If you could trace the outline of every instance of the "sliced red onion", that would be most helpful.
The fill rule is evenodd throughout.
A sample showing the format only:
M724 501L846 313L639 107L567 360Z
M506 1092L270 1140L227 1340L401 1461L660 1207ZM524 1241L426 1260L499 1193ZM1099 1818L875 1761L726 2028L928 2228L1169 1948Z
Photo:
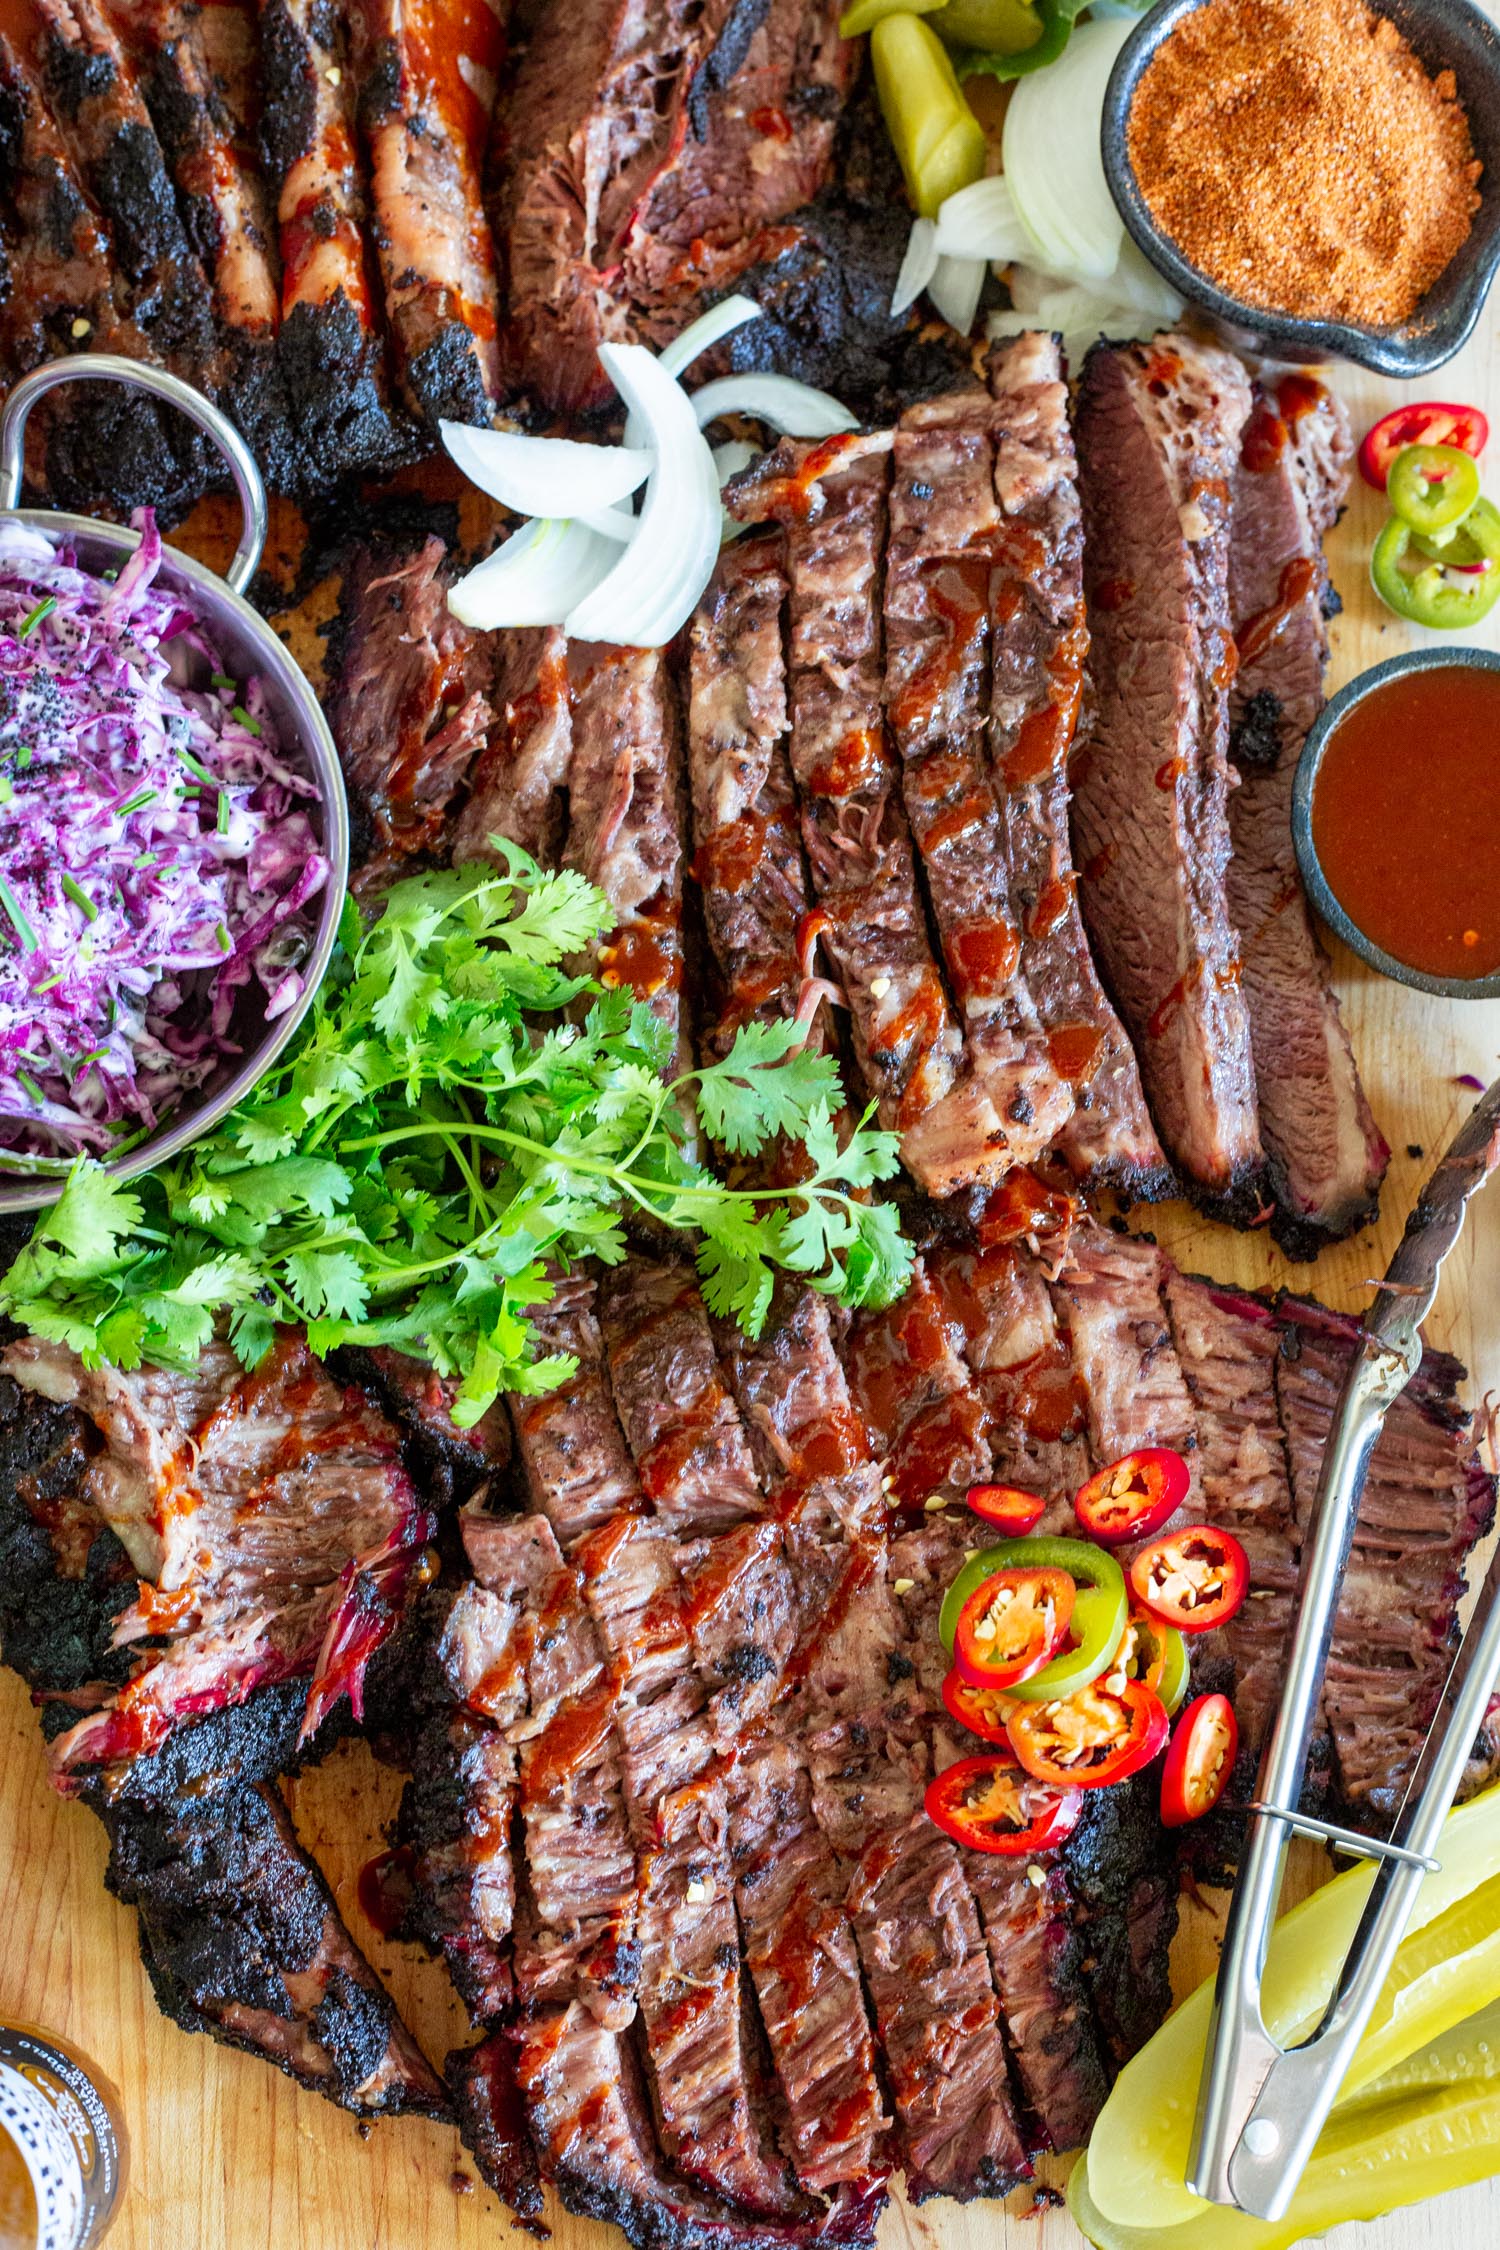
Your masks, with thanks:
M904 315L927 288L936 270L938 257L936 224L933 220L918 216L913 222L889 310L893 318Z
M569 518L612 506L641 487L651 467L651 455L632 446L591 445L561 438L538 437L442 420L439 426L445 448L460 470L477 487L517 513L532 517Z
M721 508L716 467L687 395L668 368L642 346L603 345L599 360L633 417L639 417L656 455L635 537L603 579L570 608L562 623L569 636L645 648L662 647L684 625L712 575L720 547Z
M561 623L571 609L606 579L621 555L619 544L580 523L541 517L526 524L450 589L449 607L462 623L481 630Z

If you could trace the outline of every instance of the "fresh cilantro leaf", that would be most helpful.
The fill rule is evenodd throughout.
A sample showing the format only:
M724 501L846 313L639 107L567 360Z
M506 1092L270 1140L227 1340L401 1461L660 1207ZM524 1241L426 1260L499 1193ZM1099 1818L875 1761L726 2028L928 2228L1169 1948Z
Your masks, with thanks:
M214 1332L225 1332L245 1366L262 1361L281 1322L303 1319L312 1350L390 1343L457 1382L456 1420L478 1421L501 1389L528 1396L568 1379L570 1360L541 1354L531 1315L552 1291L550 1273L588 1257L612 1265L626 1256L627 1224L643 1220L694 1235L708 1308L758 1335L784 1270L850 1304L885 1304L904 1287L912 1259L893 1206L869 1200L872 1186L896 1169L897 1140L864 1120L851 1131L833 1058L808 1050L795 1022L744 1026L726 1058L669 1084L675 1034L647 1004L563 969L611 925L609 904L574 871L546 875L516 846L497 842L495 860L403 878L367 926L349 901L331 969L295 1041L236 1111L183 1156L127 1186L82 1159L0 1284L0 1310L78 1351L90 1365L192 1367ZM730 1156L758 1155L780 1136L801 1147L793 1188L720 1182L698 1157L694 1122Z

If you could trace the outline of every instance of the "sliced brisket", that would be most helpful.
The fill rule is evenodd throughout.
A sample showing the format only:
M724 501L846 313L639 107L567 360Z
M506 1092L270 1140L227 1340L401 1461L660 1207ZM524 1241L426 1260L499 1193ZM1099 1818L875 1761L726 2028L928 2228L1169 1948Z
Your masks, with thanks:
M993 638L989 747L993 776L1002 806L1012 909L1019 928L1021 974L1059 1074L1072 1086L1075 1107L1056 1137L1057 1149L1080 1179L1150 1199L1171 1191L1171 1177L1150 1119L1134 1053L1098 979L1079 912L1069 828L1068 761L1077 728L1088 639L1083 596L1083 536L1076 463L1058 340L1029 333L993 350L988 370L999 426L994 489L1001 513L988 594Z
M220 398L253 448L271 490L296 489L299 470L296 435L275 339L280 320L280 269L273 204L254 151L254 126L259 104L259 60L255 14L247 0L233 0L203 11L184 0L112 0L108 15L125 42L176 185L185 231L211 288L214 321L225 364Z
M105 1881L116 1895L139 1910L142 1953L159 2005L176 2023L264 2057L299 2081L360 2115L411 2111L444 2116L448 2108L443 2089L343 1924L326 1883L298 1843L284 1802L272 1787L181 1800L164 1808L118 1805L104 1814L112 1848Z
M572 413L603 399L597 344L642 334L659 343L685 323L706 287L722 291L740 270L773 248L773 224L815 193L831 160L833 130L853 68L853 51L836 37L837 8L828 1L711 0L700 8L659 0L630 11L617 0L587 0L583 7L545 12L522 59L498 139L500 182L492 214L506 264L508 322L502 345L511 378L550 407Z
M1312 1259L1323 1243L1349 1234L1373 1215L1389 1152L1370 1112L1299 877L1291 830L1291 787L1305 736L1321 708L1327 644L1324 607L1328 584L1322 541L1343 507L1352 448L1345 409L1325 387L1292 375L1257 398L1234 472L1228 591L1239 653L1229 748L1239 779L1230 801L1229 909L1239 934L1255 1064L1260 1124L1278 1207L1272 1230L1290 1255Z
M981 1079L962 1080L963 1041L929 943L910 836L885 726L879 574L886 532L889 432L808 443L787 440L732 487L731 505L747 521L772 516L785 524L790 585L791 763L801 800L803 837L819 907L821 932L847 999L855 1053L887 1127L902 1134L902 1156L921 1184L937 1195L1003 1171L1009 1162L1009 1134Z
M1394 1404L1371 1459L1325 1675L1324 1702L1333 1738L1338 1783L1351 1818L1387 1827L1402 1798L1457 1644L1464 1559L1493 1516L1495 1484L1478 1466L1473 1450L1471 1418L1456 1402L1463 1371L1448 1355L1429 1350L1417 1375ZM1304 1535L1312 1519L1320 1464L1347 1367L1358 1342L1357 1323L1300 1298L1285 1297L1277 1305L1283 1329L1276 1371L1278 1405L1287 1442L1296 1519Z
M391 405L384 338L376 306L373 246L367 240L368 206L355 133L355 87L344 17L321 0L259 0L264 96L260 122L261 160L276 196L282 292L278 351L300 438L299 476L303 490L321 492L356 471L380 471L414 452L414 433Z
M991 568L1001 526L994 481L995 435L1000 412L977 388L908 409L895 431L884 597L887 711L902 765L903 798L922 867L973 1078L1003 1123L1011 1162L1028 1162L1048 1148L1073 1112L1073 1090L1048 1049L1024 975L1000 806L991 780L985 740L992 708ZM991 1170L987 1154L974 1168L977 1178Z
M608 987L627 987L669 1026L675 1042L665 1075L675 1076L684 1053L682 891L686 808L677 699L664 652L572 643L567 652L572 698L572 744L568 780L570 822L564 858L603 892L614 912L614 927L597 944L585 965Z
M572 718L569 691L567 642L556 627L497 634L492 649L494 672L489 692L495 719L471 773L469 794L451 828L451 856L455 864L487 855L491 837L499 835L511 840L544 864L553 864L560 853L566 816L565 796L572 754Z
M483 2027L508 2012L514 1995L509 1950L516 1902L511 1836L518 1799L517 1751L498 1727L466 1709L435 1712L420 1728L409 1750L413 1777L403 1795L396 1833L397 1850L404 1854L413 1896L399 1933L441 1953L472 2022Z
M116 1647L145 1644L122 1689L102 1683L81 1717L52 1746L61 1776L155 1752L182 1722L245 1700L256 1688L304 1680L302 1734L310 1735L347 1690L359 1715L365 1667L403 1614L419 1549L434 1528L401 1466L395 1432L358 1392L332 1384L301 1341L284 1334L260 1369L247 1375L221 1342L207 1347L193 1376L86 1369L67 1348L24 1338L6 1348L5 1367L13 1380L58 1405L77 1408L94 1422L106 1441L83 1465L76 1490L121 1541L139 1578L138 1598L113 1620Z
M1075 422L1083 503L1094 713L1071 770L1083 913L1108 985L1134 1042L1158 1129L1185 1182L1210 1206L1244 1222L1258 1209L1263 1168L1248 1020L1226 894L1228 689L1233 660L1228 597L1230 483L1251 398L1243 370L1229 354L1173 334L1149 344L1096 348L1085 365Z
M169 171L134 72L112 27L93 0L38 0L40 70L54 116L75 164L108 225L117 310L138 327L156 361L214 397L229 375L228 360L216 334L209 285L183 226ZM178 465L177 476L161 493L142 496L166 509L181 509L206 483L210 457L200 433L173 417L160 423ZM102 433L89 425L86 410L70 466L77 478L97 452ZM102 493L122 497L113 478Z
M348 12L360 124L369 152L375 239L379 253L387 318L396 341L401 379L412 410L434 427L440 417L488 425L499 386L498 313L493 245L483 205L482 172L498 73L503 58L505 9L480 7L457 22L438 0L353 0Z
M690 871L700 888L709 946L720 978L715 1020L707 1042L715 1053L725 1053L741 1023L784 1019L795 1013L802 986L799 935L810 901L788 751L789 718L784 643L784 607L788 590L782 541L773 535L742 540L727 549L690 626L687 735L695 852ZM821 1012L816 1020L822 1037L828 1019Z
M431 536L406 552L384 546L360 546L345 572L336 635L335 688L329 702L329 718L354 809L356 862L365 861L367 883L389 874L409 854L431 849L441 833L446 812L484 738L492 712L478 680L481 663L474 637L447 608L448 577L443 542Z

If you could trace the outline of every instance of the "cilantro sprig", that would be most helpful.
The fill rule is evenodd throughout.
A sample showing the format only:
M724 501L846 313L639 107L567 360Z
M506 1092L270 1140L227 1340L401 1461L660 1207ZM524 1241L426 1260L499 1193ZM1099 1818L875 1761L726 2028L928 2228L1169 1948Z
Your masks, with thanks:
M368 929L349 900L333 965L295 1042L239 1108L181 1157L126 1185L82 1159L0 1284L0 1311L99 1365L191 1367L225 1311L234 1350L251 1367L270 1349L278 1323L306 1323L312 1349L390 1344L461 1380L455 1419L474 1423L502 1389L534 1394L568 1379L571 1360L542 1355L528 1314L551 1294L547 1263L623 1259L630 1219L692 1234L707 1305L759 1334L781 1269L850 1305L889 1303L905 1286L912 1259L894 1208L865 1192L897 1169L897 1139L864 1121L841 1137L834 1127L843 1102L836 1061L806 1048L796 1022L745 1025L723 1060L667 1080L672 1036L648 1007L565 966L612 922L608 901L577 872L544 873L518 848L496 840L501 866L478 863L397 883ZM795 1187L723 1182L697 1153L703 1134L734 1158L756 1158L779 1136L802 1147Z

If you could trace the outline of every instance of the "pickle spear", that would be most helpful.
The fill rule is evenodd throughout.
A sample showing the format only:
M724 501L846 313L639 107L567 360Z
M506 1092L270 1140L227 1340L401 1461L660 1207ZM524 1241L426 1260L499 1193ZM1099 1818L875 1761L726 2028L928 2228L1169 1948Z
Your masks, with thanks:
M985 133L963 94L944 45L920 16L905 11L885 16L873 27L871 49L880 104L915 208L922 217L934 218L945 199L983 176L986 152Z

